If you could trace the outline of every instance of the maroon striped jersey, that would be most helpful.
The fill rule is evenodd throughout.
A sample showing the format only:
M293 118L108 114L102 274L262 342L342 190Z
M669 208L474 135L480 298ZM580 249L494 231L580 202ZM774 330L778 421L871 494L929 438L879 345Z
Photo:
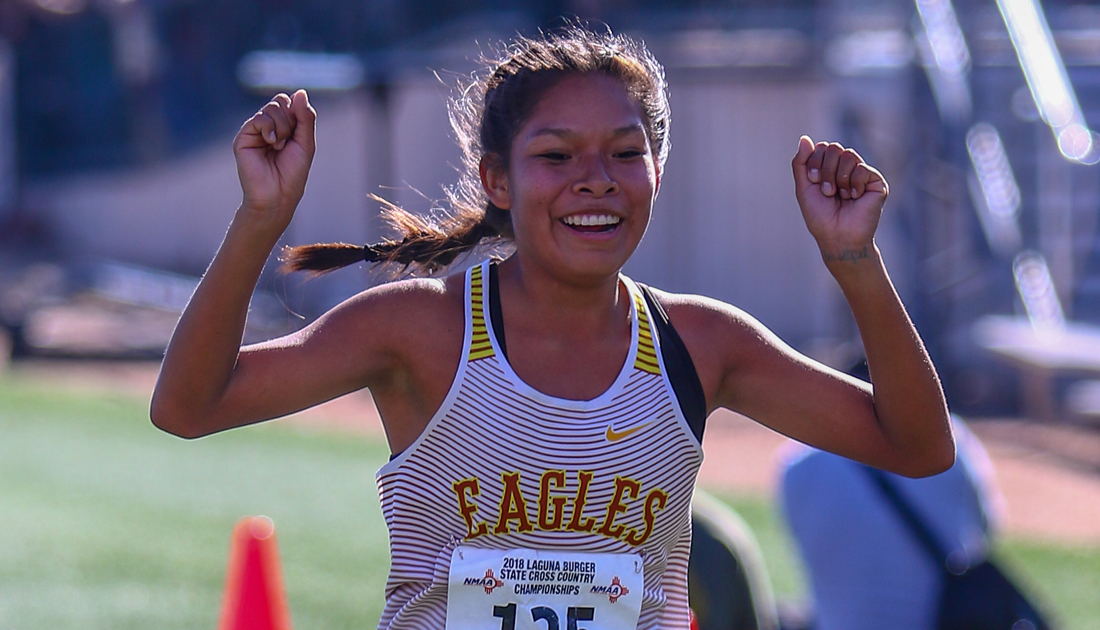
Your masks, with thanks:
M391 565L379 629L442 630L446 625L449 565L456 546L495 549L534 549L641 554L644 567L644 589L638 629L686 629L689 625L687 575L691 536L690 502L703 451L683 415L663 365L661 350L642 291L627 277L620 278L631 299L631 346L620 374L607 391L590 401L563 399L543 394L517 378L494 336L487 298L488 261L468 270L465 279L465 335L461 362L448 395L419 438L377 472L383 514L390 533Z

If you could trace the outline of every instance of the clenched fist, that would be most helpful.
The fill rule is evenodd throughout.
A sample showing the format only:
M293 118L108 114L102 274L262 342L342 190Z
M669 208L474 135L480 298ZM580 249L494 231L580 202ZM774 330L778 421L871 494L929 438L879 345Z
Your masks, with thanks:
M814 142L807 136L801 136L798 150L792 162L796 196L808 229L816 240L826 261L853 260L867 256L872 246L884 203L888 195L888 184L878 171L866 163L858 153L837 143Z
M292 95L278 94L244 124L234 139L233 147L243 194L242 210L248 213L251 219L266 227L281 232L291 220L295 209L303 194L315 150L315 129L316 113L309 102L307 92L299 90Z

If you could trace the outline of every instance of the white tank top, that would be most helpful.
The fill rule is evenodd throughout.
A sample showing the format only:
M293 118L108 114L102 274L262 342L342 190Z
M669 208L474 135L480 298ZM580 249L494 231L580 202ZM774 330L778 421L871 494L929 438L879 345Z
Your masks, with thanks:
M691 537L690 502L703 451L683 415L669 381L642 292L629 278L621 277L632 299L632 340L623 369L609 390L587 402L544 395L519 379L503 355L493 332L487 296L488 262L469 269L465 281L465 335L461 362L446 399L417 440L377 472L383 514L390 533L391 567L379 629L442 630L446 623L449 567L456 546L484 549L532 549L641 554L645 578L638 629L688 629L687 574Z

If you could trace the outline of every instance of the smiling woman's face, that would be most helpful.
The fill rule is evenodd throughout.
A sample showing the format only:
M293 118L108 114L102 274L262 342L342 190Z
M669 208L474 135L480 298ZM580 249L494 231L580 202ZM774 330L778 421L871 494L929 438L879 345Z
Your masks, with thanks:
M499 168L483 169L483 182L492 203L511 212L517 255L525 266L535 264L553 273L594 280L615 276L636 248L646 230L659 183L659 176L640 109L617 79L597 74L568 76L546 91L513 141L511 157L506 171Z

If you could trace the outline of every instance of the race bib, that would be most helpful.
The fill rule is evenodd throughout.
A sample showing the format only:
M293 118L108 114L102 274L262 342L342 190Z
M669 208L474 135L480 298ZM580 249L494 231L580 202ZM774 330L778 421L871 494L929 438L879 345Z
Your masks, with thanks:
M584 553L525 549L507 550L485 550L460 546L453 552L450 568L446 630L636 630L641 604L643 585L642 557L637 554Z

